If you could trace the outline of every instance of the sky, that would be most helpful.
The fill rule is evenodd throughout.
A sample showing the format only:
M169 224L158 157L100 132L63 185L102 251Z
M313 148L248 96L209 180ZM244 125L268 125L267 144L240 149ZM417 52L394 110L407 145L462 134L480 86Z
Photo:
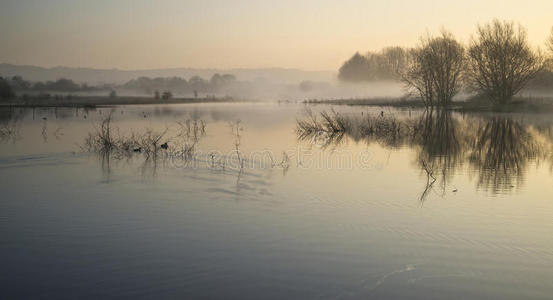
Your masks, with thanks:
M389 0L378 1L360 0L249 0L156 0L0 0L0 63L35 65L47 67L60 66L129 69L150 69L188 67L197 68L295 68L307 70L335 70L356 51L364 52L392 45L415 46L421 35L437 33L444 27L464 42L468 42L477 25L486 23L495 18L515 21L527 28L529 40L536 46L543 46L553 26L553 0L531 1L493 0L435 1L427 0L411 1Z

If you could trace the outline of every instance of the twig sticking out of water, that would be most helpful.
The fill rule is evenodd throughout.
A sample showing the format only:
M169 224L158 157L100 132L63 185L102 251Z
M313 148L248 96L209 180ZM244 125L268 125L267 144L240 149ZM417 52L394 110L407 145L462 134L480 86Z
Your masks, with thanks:
M421 204L424 203L425 200L428 195L433 188L433 186L437 179L434 177L432 168L428 165L424 159L421 159L420 161L422 169L426 174L427 179L426 183L425 188L422 193L419 200Z
M102 120L99 124L95 126L95 130L88 135L85 139L84 148L89 151L93 151L101 153L108 153L117 148L119 143L113 138L113 130L111 127L112 114L111 113Z
M241 122L240 120L236 120L236 121L230 124L232 132L234 136L234 142L235 150L240 168L240 172L243 169L244 165L244 160L242 157L240 149L241 141L241 133L240 133L243 129L241 126Z
M140 153L149 158L156 159L161 150L167 156L180 157L188 159L192 158L196 145L200 139L205 133L206 124L203 120L187 121L179 123L180 129L175 137L168 137L169 127L162 130L156 130L152 128L147 128L141 132L134 131L125 135L120 134L118 129L112 126L112 113L105 117L85 139L84 144L81 148L85 151L113 155L116 157L129 157L134 153ZM182 149L178 148L182 145Z
M15 142L19 137L19 133L21 126L19 118L14 117L9 120L1 122L0 123L0 141L3 142L7 141L11 141Z
M175 143L181 145L182 145L182 149L176 151L172 154L186 158L191 158L195 152L196 146L199 141L205 134L206 123L202 120L187 120L183 122L177 122L179 128L177 136L175 138Z

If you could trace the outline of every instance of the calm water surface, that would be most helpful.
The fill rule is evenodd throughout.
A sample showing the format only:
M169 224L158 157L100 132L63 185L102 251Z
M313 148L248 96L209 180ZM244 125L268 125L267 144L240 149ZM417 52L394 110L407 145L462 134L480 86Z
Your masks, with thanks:
M306 106L294 104L202 104L194 105L117 107L93 109L2 109L0 115L2 134L0 146L0 299L12 299L445 299L553 299L553 233L552 115L466 115L432 112L384 110L383 119L394 118L417 124L416 132L371 134L354 132L336 135L322 134L303 135L296 130L297 122L307 118ZM155 153L110 151L88 151L85 140L111 112L113 136L165 132L160 142L168 141L168 147ZM381 108L334 107L337 112L359 123L367 116L380 116ZM332 107L312 106L313 115ZM182 145L193 145L193 150L184 155Z

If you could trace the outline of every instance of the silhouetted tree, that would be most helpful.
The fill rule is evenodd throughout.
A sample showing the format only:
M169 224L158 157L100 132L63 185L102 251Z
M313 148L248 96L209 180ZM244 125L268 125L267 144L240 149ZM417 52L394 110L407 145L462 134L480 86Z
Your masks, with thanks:
M15 90L27 90L31 88L31 83L27 81L26 81L20 76L13 76L9 82L10 86Z
M364 56L358 53L358 52L342 65L339 71L338 78L343 81L360 82L365 81L388 80L396 80L400 79L400 74L407 64L408 58L408 50L400 47L387 47L378 52L369 52Z
M406 71L403 76L403 80L407 88L419 94L422 99L428 106L439 105L446 105L450 104L452 99L459 91L461 82L460 78L464 65L464 49L462 45L456 41L450 33L444 31L440 37L429 37L425 39L421 39L421 45L410 52L411 58Z
M162 97L163 100L167 100L172 98L173 96L171 92L170 91L167 91L163 92L161 97Z
M552 27L550 36L549 37L547 41L547 47L549 51L549 58L547 61L547 63L548 69L550 73L553 72L553 27ZM552 84L551 86L553 86Z
M189 82L190 86L194 87L198 87L203 88L203 86L207 85L208 82L204 79L198 76L192 76L189 80Z
M417 93L426 104L433 105L435 98L432 82L432 75L430 69L425 61L426 57L422 48L415 49L411 49L409 53L409 63L402 77L402 80L410 91Z
M9 98L14 96L14 94L10 85L7 80L3 79L5 78L0 77L0 98Z
M32 89L39 91L65 91L70 92L83 90L91 88L85 85L80 85L76 83L69 79L62 78L55 81L47 81L46 83L42 82L37 82L32 85ZM22 90L31 89L31 83L25 81L20 78L15 77L11 80L17 84L17 88Z
M159 91L159 99L162 95L162 91L171 91L182 94L189 94L195 92L215 93L239 83L234 75L228 74L214 74L209 81L197 76L193 76L188 80L178 77L160 77L156 78L142 77L128 81L123 87L129 89L140 90L155 97L155 91Z
M45 90L45 83L41 82L37 82L33 84L33 89L38 91Z
M551 55L553 55L553 27L551 30L551 33L549 38L547 42L547 45Z
M210 80L210 84L217 86L218 86L230 83L236 80L235 76L234 76L230 74L225 74L221 75L217 73L213 75Z
M471 43L468 53L469 62L468 67L468 79L473 88L487 96L496 103L503 104L508 103L512 97L520 91L543 67L543 58L532 50L528 43L525 29L520 26L515 27L513 22L495 20L491 23L478 27L477 37Z
M382 50L382 56L384 60L384 67L391 77L399 79L401 74L406 67L408 63L408 50L404 48L395 46L397 47L387 47Z
M370 78L368 77L369 73L369 67L368 60L357 52L347 61L345 62L339 70L338 79L345 81L351 81L353 82L366 81Z
M50 90L69 91L76 91L80 89L80 86L71 80L69 79L62 78L50 84Z
M212 91L217 91L232 83L236 81L236 79L234 75L229 74L225 74L221 75L217 73L211 77L209 84Z

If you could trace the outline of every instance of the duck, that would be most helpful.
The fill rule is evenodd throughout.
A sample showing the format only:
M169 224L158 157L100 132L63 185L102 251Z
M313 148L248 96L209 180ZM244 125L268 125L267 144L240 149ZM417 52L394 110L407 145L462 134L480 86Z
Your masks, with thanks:
M142 151L142 147L138 147L138 148L133 149L133 152L141 152Z
M167 148L168 150L168 143L166 142L164 143L160 146L161 148L166 150Z

